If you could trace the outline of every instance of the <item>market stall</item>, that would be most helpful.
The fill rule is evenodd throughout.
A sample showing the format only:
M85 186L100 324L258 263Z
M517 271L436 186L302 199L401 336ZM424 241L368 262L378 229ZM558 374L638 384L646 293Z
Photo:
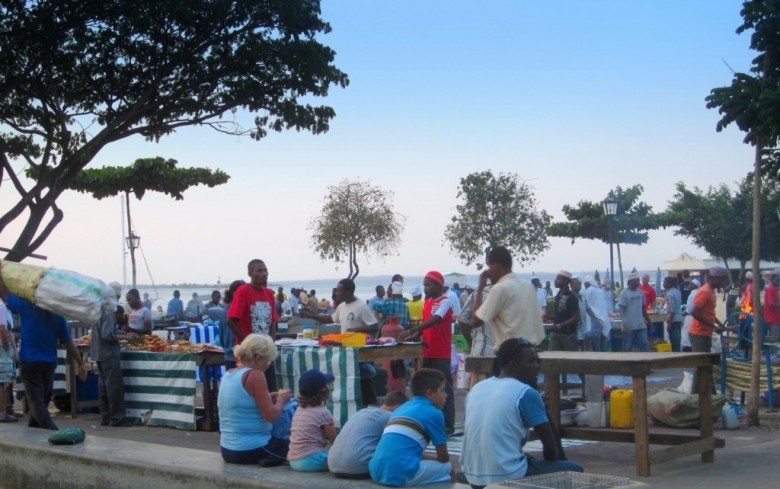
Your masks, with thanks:
M280 387L292 389L293 393L297 392L297 382L302 373L312 368L333 374L335 378L332 395L327 407L333 414L336 426L339 427L362 406L359 363L400 359L417 359L421 357L423 349L422 344L397 344L390 346L363 347L359 348L332 346L279 346L280 354L276 361L276 370Z

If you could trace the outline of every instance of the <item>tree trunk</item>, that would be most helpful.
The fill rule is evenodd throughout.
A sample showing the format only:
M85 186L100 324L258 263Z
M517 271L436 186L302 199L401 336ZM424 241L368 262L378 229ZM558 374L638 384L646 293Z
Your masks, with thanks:
M9 261L18 262L29 256L40 247L49 236L54 229L63 219L63 211L56 206L56 197L58 193L49 192L46 196L35 202L28 205L30 215L21 231L18 235L11 252L8 253L4 259ZM39 229L45 218L46 214L50 209L52 212L52 217L39 233Z
M760 423L758 411L759 405L759 394L760 370L762 351L763 335L761 326L762 322L762 313L760 297L760 284L761 280L760 269L760 241L761 235L760 231L761 213L760 203L761 193L761 176L762 146L761 141L757 141L755 150L754 173L752 255L752 269L754 286L752 295L753 321L753 339L750 393L748 404L748 425L757 427Z

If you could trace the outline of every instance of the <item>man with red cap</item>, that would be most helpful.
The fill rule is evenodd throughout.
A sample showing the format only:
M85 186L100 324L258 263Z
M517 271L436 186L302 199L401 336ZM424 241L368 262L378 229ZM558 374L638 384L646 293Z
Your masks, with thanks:
M450 297L443 294L444 277L439 271L430 271L424 277L423 286L426 297L420 325L410 328L402 338L419 339L421 335L426 347L423 352L422 367L435 369L441 371L445 379L445 390L447 398L443 410L447 436L451 436L454 432L455 408L451 369L451 354L453 311Z

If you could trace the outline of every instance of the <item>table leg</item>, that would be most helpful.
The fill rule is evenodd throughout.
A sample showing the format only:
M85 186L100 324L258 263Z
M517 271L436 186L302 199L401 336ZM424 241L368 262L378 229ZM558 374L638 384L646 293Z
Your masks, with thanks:
M646 376L633 376L633 396L635 419L635 442L637 462L637 473L641 476L650 476L649 437L647 406L647 399Z
M76 383L78 368L75 360L68 352L67 357L67 364L68 368L67 375L70 391L71 418L76 418L78 413L77 382Z
M712 404L711 399L711 380L712 372L710 364L704 366L698 367L697 371L698 383L697 389L699 396L700 426L700 439L707 439L712 438L714 434L713 427ZM703 463L714 463L714 449L708 451L702 452L701 459Z
M216 371L213 369L218 367L211 368L203 363L200 367L203 384L204 415L205 421L203 427L205 431L217 431L219 427L217 419L216 406Z
M547 390L549 397L549 403L550 413L552 417L551 421L559 432L561 428L560 415L560 391L559 374L553 374L545 375L545 381L547 384Z

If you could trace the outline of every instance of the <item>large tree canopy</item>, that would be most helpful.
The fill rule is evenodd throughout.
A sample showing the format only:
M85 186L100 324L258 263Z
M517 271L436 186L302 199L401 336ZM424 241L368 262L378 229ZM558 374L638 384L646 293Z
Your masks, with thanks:
M751 261L752 256L753 208L753 174L749 173L733 190L724 184L708 188L706 192L696 187L690 189L682 182L677 183L677 191L667 209L665 219L668 225L677 227L675 234L687 237L696 245L703 248L713 256L724 260L735 259L741 263L740 275L744 270L745 264ZM780 185L773 181L766 179L761 186L761 216L760 220L761 236L761 260L780 260L780 217L778 213L780 202Z
M323 133L335 114L331 107L310 105L312 97L325 97L332 85L347 86L348 77L332 64L336 53L316 40L331 27L321 19L318 0L187 0L33 0L0 3L0 185L13 187L20 200L0 218L0 237L9 224L21 218L24 224L7 259L20 260L39 247L62 219L63 214L56 204L57 198L106 145L137 134L153 142L183 126L206 125L223 132L260 139L269 131L292 129ZM256 115L252 127L243 127L235 112L240 108ZM34 177L31 184L18 176L25 166Z
M521 265L532 261L549 248L546 230L551 218L544 210L538 212L536 199L531 188L515 174L494 174L489 170L470 174L461 180L457 195L459 203L456 210L445 230L445 238L461 261L467 265L475 264L479 270L483 265L479 260L484 259L486 249L498 246L505 246L512 254L515 262Z
M309 228L313 232L312 237L314 249L318 252L322 260L342 261L346 254L350 271L348 278L353 279L358 276L360 270L357 258L359 254L366 254L374 253L382 257L386 256L395 251L400 243L400 235L404 227L403 218L393 211L393 192L360 180L344 180L338 185L328 187L320 214L311 221Z

